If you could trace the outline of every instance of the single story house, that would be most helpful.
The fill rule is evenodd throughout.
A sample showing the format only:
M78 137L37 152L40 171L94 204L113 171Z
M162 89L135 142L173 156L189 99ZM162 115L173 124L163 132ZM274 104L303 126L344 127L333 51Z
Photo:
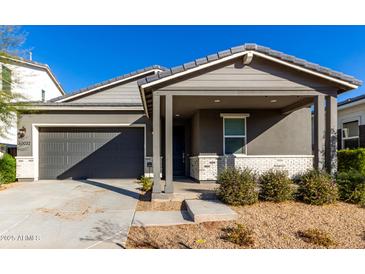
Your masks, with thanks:
M349 149L361 147L364 148L365 146L365 95L361 95L356 97L348 99L338 104L338 147L340 149Z
M246 44L216 53L170 69L159 66L152 66L34 106L36 112L23 115L18 126L26 129L26 133L18 140L17 176L19 180L61 179L68 178L135 178L142 175L151 175L154 179L154 196L173 193L173 177L190 177L200 182L215 181L221 170L228 167L248 167L260 172L273 168L287 170L291 177L312 167L336 169L337 123L337 95L360 86L361 82L355 78L286 54L254 44ZM311 143L311 105L314 105L314 150ZM166 181L163 194L160 183L161 177Z

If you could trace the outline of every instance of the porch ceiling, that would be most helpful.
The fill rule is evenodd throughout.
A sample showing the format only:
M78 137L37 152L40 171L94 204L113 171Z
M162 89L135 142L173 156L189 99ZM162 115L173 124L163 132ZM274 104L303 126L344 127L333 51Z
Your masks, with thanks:
M301 106L301 102L303 102L303 107L308 105L308 101L312 101L313 97L305 96L173 96L173 114L175 118L177 115L181 118L190 118L197 110L202 109L242 110L249 109L277 109L284 110L292 106L297 108ZM162 99L161 114L163 117L165 113L165 108L164 99Z

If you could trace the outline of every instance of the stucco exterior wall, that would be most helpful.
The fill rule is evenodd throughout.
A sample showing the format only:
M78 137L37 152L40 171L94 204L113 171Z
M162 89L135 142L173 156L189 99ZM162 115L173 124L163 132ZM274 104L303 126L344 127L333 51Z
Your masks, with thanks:
M42 101L42 90L46 91L45 92L45 101L63 95L45 70L39 69L31 66L23 65L3 64L12 71L12 79L13 83L11 89L15 92L19 93L24 97L23 101ZM0 138L0 143L13 145L17 145L17 129L16 122L15 120L11 128L9 128L9 134L4 138ZM0 72L1 74L2 64L0 61ZM0 83L1 86L1 80Z
M146 129L146 156L152 156L152 133L151 124L148 118L141 112L112 112L98 113L82 112L84 113L76 112L70 112L64 111L61 113L57 112L30 114L23 115L20 119L19 124L19 128L25 127L26 133L24 138L18 140L18 156L32 156L32 145L33 147L32 138L32 124L57 124L59 128L64 124L66 128L71 124L76 125L88 124L89 125L111 125L124 124L145 125Z
M247 118L247 155L312 155L311 144L311 114L309 108L304 108L283 116L278 110L201 110L193 117L192 136L192 148L193 156L214 154L217 155L223 155L223 118L219 115L222 113L247 113L251 115Z
M357 120L359 121L359 125L364 125L365 123L365 103L363 103L350 107L348 107L344 109L339 109L338 112L338 128L342 128L342 124L345 122L354 121L352 120Z
M37 166L38 156L36 151L38 146L38 140L36 137L38 134L37 127L56 125L59 127L65 126L66 127L79 127L87 125L91 128L94 124L95 127L106 126L115 127L130 126L141 126L145 127L145 157L145 172L147 175L150 171L147 162L151 162L152 150L152 133L151 124L147 117L141 112L76 112L65 111L61 112L54 112L30 114L23 115L19 121L19 128L24 128L26 130L25 135L23 138L18 139L17 173L17 178L22 179L38 180L38 171Z

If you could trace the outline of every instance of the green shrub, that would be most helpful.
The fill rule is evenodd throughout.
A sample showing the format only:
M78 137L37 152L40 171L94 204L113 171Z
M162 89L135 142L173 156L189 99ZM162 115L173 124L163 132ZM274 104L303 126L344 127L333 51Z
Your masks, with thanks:
M336 181L338 185L340 197L341 200L362 205L365 205L365 175L363 175L359 172L351 169L350 171L346 172L342 172L337 175Z
M140 184L142 185L141 189L146 192L152 190L153 184L153 182L151 178L149 177L142 176L140 179Z
M356 170L362 174L365 174L365 148L357 148L359 149L344 150L340 150L337 152L338 160L338 171L341 172L347 172L352 169Z
M336 183L332 179L330 175L324 171L310 170L301 176L301 179L299 185L298 193L300 199L309 204L318 205L328 204L336 202L338 198L338 189Z
M236 224L236 226L234 227L229 227L222 230L226 233L225 234L222 238L225 240L241 246L253 246L254 242L253 231L242 224Z
M242 170L230 168L225 170L219 175L218 179L219 187L217 191L217 195L219 199L228 204L233 205L247 205L255 203L258 201L258 193L256 189L257 185L256 186L255 176L251 170L247 169Z
M4 154L2 159L0 159L0 184L5 183L10 183L15 181L16 179L16 162L15 158L8 154Z
M327 248L331 246L337 245L337 244L328 233L322 230L314 228L315 229L309 229L302 231L298 231L297 235L303 240L306 242L321 246L327 247Z
M259 181L261 186L260 193L260 197L264 200L270 201L279 202L292 199L293 193L292 182L288 176L287 172L278 170L270 170L263 173L260 177Z

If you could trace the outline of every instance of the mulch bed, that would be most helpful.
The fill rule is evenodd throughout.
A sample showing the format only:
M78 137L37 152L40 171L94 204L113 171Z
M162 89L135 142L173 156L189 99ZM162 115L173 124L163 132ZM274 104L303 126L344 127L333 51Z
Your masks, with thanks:
M253 230L254 234L254 245L250 248L325 248L306 242L298 236L298 231L314 228L324 230L334 239L337 245L330 248L365 248L365 209L354 205L340 202L333 205L319 206L313 206L298 202L286 202L282 203L260 202L254 205L239 207L232 207L240 216L236 222L241 223ZM223 239L224 234L223 229L229 226L233 226L234 222L212 222L192 225L185 225L162 227L132 227L130 230L127 243L127 248L246 248L231 243Z

